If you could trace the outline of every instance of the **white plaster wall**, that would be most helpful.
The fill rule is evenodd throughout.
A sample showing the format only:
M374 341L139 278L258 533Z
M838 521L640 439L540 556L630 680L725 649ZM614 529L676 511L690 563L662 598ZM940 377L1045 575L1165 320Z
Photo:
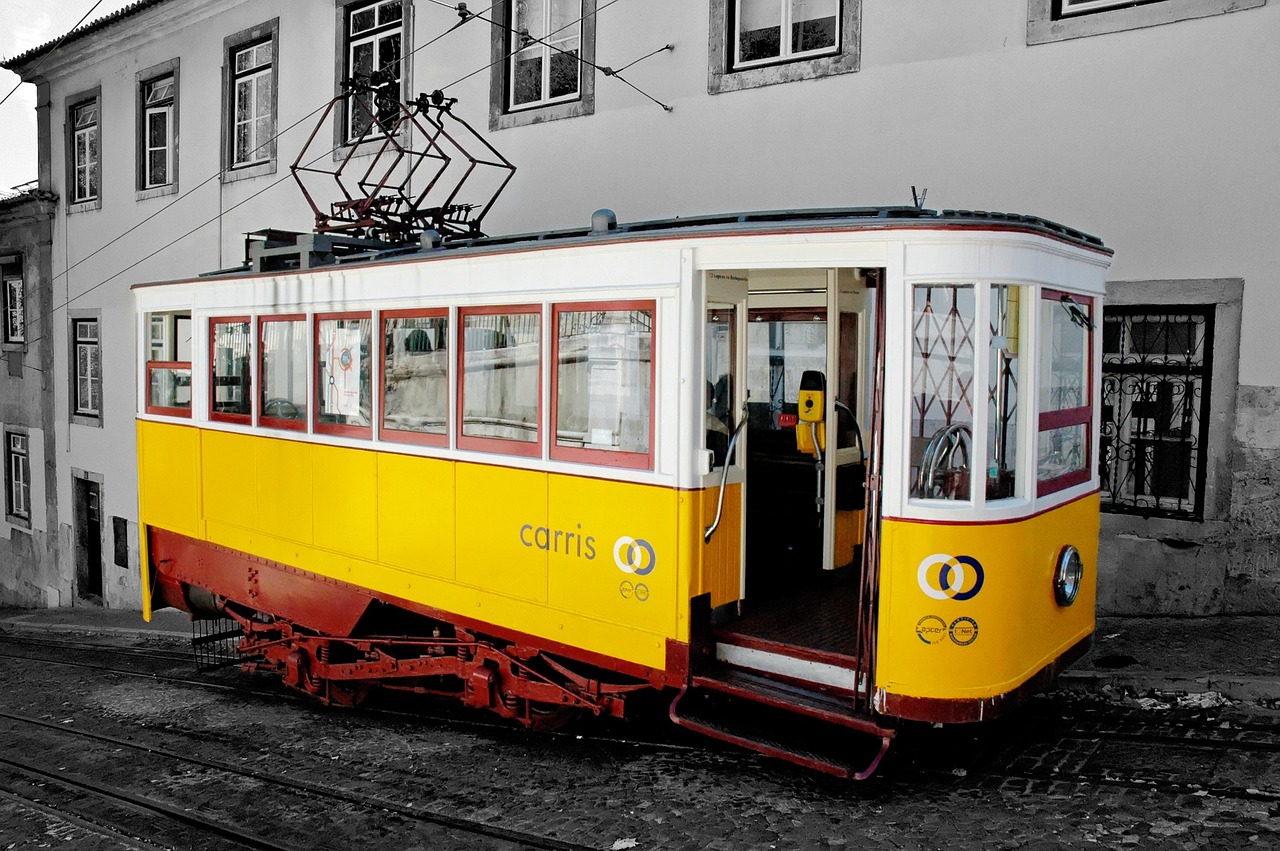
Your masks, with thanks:
M596 207L613 207L623 221L736 210L911 203L911 185L928 189L927 206L1032 213L1097 234L1115 249L1114 280L1243 277L1245 285L1239 382L1262 387L1280 386L1280 360L1269 355L1278 315L1271 300L1280 264L1273 197L1280 178L1280 4L1134 31L1026 46L1027 0L863 0L860 72L717 95L707 94L708 6L686 0L619 0L598 13L597 62L618 68L669 42L675 46L627 70L626 79L675 109L667 113L619 80L597 75L595 115L487 133L489 74L489 55L490 27L473 19L414 55L409 73L412 93L448 85L457 110L520 168L485 227L491 234L585 225ZM70 521L70 467L98 471L106 478L104 516L136 517L133 411L136 333L127 286L138 282L184 276L240 262L244 232L268 226L308 231L312 218L287 171L315 120L305 118L334 92L333 2L174 0L85 39L40 70L50 79L52 189L66 198L64 125L68 94L102 86L102 210L67 215L62 203L53 232L54 303L102 311L105 427L69 426L67 321L56 321L55 366L62 517ZM222 185L218 180L223 38L279 16L279 127L302 123L280 136L276 174ZM176 56L179 60L179 200L158 217L139 225L178 196L135 201L135 73ZM421 45L459 23L454 11L417 0L411 43ZM201 229L150 259L143 258L200 225ZM316 139L326 149L334 136L326 126ZM66 269L118 238L84 265Z

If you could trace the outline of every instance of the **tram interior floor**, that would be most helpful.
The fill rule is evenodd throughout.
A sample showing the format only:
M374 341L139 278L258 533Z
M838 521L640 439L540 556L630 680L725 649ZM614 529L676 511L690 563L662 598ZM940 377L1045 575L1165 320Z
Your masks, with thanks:
M803 648L825 654L847 657L856 656L856 627L858 586L854 572L841 578L837 581L821 582L783 593L766 594L764 600L748 597L744 604L744 615L716 629L717 636L729 641L735 636L772 644Z

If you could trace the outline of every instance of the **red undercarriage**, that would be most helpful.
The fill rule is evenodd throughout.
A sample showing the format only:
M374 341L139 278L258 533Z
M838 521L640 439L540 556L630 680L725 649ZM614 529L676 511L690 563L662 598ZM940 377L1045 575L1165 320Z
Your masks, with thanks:
M328 702L346 705L358 703L373 686L421 694L446 695L533 727L552 726L577 710L621 718L627 693L685 683L688 661L688 645L669 640L666 671L638 666L456 616L291 567L157 529L149 529L149 545L156 576L153 583L154 607L173 606L193 613L230 617L244 630L239 649L248 669L277 672L287 685Z

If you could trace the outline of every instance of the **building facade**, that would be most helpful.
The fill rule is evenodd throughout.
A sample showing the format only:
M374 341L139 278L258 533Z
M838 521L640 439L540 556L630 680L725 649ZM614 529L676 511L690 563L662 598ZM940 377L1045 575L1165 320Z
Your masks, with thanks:
M63 582L51 605L98 597L109 607L139 605L134 440L136 329L129 286L239 265L245 257L245 233L266 228L309 231L315 222L289 171L304 147L308 163L370 162L371 146L350 143L383 114L379 91L407 97L439 89L519 170L483 225L489 234L583 225L595 208L612 207L625 221L743 210L911 203L913 188L927 189L927 206L1032 213L1099 235L1116 251L1104 324L1104 517L1099 593L1102 612L1204 614L1274 610L1280 599L1280 361L1268 352L1279 315L1272 297L1280 264L1271 191L1280 181L1274 140L1280 135L1280 8L1267 0L967 0L963 2L836 0L546 0L501 0L485 10L431 0L142 0L72 35L2 63L37 86L41 190L57 196L51 228L48 368L38 404L49 408L42 485ZM50 551L37 532L10 523L10 550L23 560ZM323 111L346 79L371 76L373 89ZM184 330L175 325L154 341L179 354ZM5 385L2 412L29 410L10 394L33 392ZM339 198L336 186L320 187L320 205Z
M0 332L0 435L4 469L3 517L0 526L0 606L54 606L71 604L71 585L60 565L61 542L58 504L49 484L55 481L58 460L51 383L57 379L53 371L53 337L50 280L51 221L57 198L46 193L31 190L0 198L0 307L4 312Z

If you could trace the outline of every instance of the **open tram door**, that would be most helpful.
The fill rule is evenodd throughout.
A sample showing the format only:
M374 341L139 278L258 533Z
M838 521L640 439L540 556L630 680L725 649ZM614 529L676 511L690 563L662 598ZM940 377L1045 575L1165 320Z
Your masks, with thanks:
M878 446L878 332L877 311L881 268L774 268L705 272L705 326L704 339L706 435L703 487L707 521L701 586L711 593L708 621L700 631L695 618L692 640L703 647L691 680L695 699L678 698L672 708L672 718L683 725L756 750L836 774L861 775L873 769L892 734L873 722L869 698L877 586L874 555L865 543L878 532L878 498L866 486L872 447ZM812 755L806 747L779 741L814 720L875 734L873 753L840 761ZM709 691L782 712L763 732L747 733L746 713L730 710L731 718L714 720L699 714L715 701Z

